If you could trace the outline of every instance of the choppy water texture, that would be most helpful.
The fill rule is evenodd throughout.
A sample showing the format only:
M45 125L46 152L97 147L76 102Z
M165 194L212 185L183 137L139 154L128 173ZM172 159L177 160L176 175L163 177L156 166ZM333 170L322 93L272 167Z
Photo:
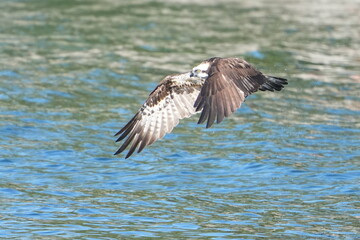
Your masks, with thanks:
M360 172L360 41L359 1L290 1L286 0L264 1L169 1L13 0L0 0L0 232L1 238L18 239L126 239L130 238L197 239L360 239L360 202L359 194ZM288 78L291 83L280 93L258 93L248 98L246 104L231 117L209 129L196 125L197 117L185 120L170 134L141 153L126 160L112 155L118 147L113 136L133 115L162 77L173 72L186 71L203 60L213 56L242 56L266 73Z

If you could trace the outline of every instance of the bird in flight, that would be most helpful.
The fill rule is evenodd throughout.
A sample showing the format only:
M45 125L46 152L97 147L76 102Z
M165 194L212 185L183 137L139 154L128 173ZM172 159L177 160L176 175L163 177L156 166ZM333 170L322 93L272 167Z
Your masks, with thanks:
M166 133L170 133L179 122L180 119L187 118L199 112L200 116L198 124L206 122L206 128L211 127L214 122L219 123L238 109L247 96L259 90L264 91L280 91L287 83L286 79L264 75L243 59L237 58L226 58L214 57L204 61L194 68L189 72L169 75L162 80L150 94L148 98L132 119L119 131L114 136L119 136L116 142L124 140L120 148L116 151L115 155L121 153L129 146L129 150L125 158L131 157L135 150L139 153L147 146L162 138Z

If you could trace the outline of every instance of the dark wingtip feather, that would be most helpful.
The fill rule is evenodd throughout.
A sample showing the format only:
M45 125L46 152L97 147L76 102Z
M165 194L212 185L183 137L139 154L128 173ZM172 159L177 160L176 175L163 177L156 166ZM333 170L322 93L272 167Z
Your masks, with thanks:
M218 113L217 112L217 107L216 100L212 95L209 100L211 101L210 106L212 106L213 107L209 107L209 112L207 121L206 128L210 128L213 124L215 121L216 117Z
M113 154L116 155L117 155L124 151L128 145L127 143L126 145L124 144Z
M260 86L259 90L264 91L271 91L273 92L274 90L279 91L283 89L285 84L286 86L288 83L287 79L276 77L270 76L266 76L267 81L263 84Z
M122 150L121 152L119 148L114 154L115 155L117 155L122 152Z
M141 115L139 115L139 111L124 127L117 132L114 136L117 136L122 133L126 130L130 128L132 128L132 127L135 123L136 121L135 120L139 121L141 119Z
M132 155L136 149L137 145L136 143L136 145L131 147L127 154L125 158L126 159Z
M201 124L208 118L209 114L209 110L210 106L209 108L208 104L206 104L203 109L199 118L198 123L199 124Z
M206 125L206 128L209 128L213 125L214 121L210 121L210 119L209 117Z

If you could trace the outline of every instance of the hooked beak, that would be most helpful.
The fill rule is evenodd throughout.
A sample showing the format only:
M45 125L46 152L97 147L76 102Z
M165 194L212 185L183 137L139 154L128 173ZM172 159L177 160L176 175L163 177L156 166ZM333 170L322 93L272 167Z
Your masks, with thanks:
M193 77L194 75L194 73L192 71L190 74L190 77Z

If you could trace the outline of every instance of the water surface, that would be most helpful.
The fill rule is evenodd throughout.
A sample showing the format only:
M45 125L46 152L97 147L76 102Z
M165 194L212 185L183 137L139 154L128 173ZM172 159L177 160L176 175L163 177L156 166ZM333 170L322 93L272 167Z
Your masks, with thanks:
M0 234L5 239L127 239L132 238L197 239L360 239L359 183L360 179L360 45L359 2L355 0L333 1L200 1L89 1L1 0L0 5L0 147ZM242 56L268 74L288 78L290 83L281 93L259 93L249 97L241 109L220 124L208 129L196 124L197 116L184 120L170 135L129 159L112 155L118 147L113 136L133 115L162 77L170 73L187 71L205 59L214 56Z

